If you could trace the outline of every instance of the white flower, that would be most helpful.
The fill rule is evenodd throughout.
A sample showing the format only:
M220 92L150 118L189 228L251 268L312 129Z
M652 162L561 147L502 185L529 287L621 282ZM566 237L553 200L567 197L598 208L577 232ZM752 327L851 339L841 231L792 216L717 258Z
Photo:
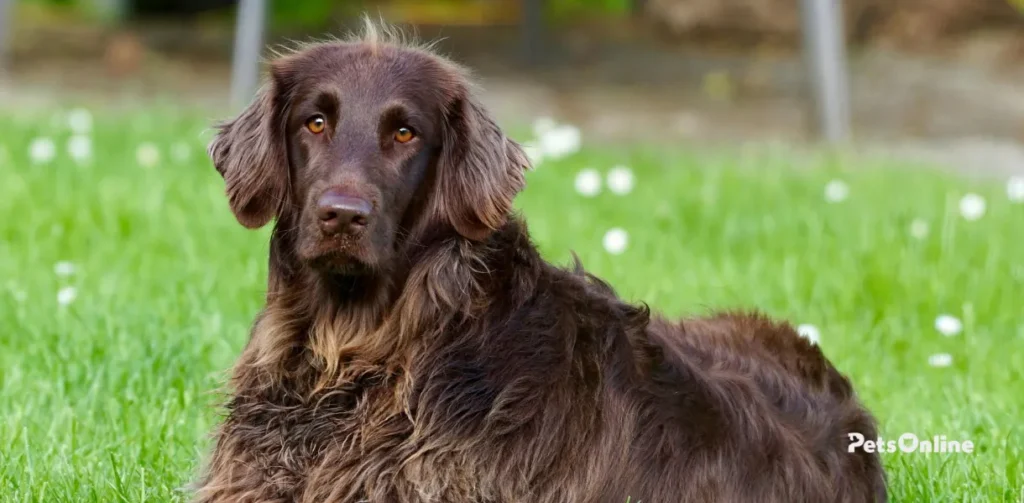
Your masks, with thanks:
M555 128L557 124L553 118L544 116L535 119L533 123L533 131L534 135L539 137L544 135Z
M580 171L576 176L574 185L577 192L586 197L592 197L598 194L601 189L601 178L598 172L592 168L587 168Z
M537 167L543 160L543 153L540 147L534 143L524 143L522 146L524 152L533 167Z
M914 238L920 240L926 238L929 233L930 229L929 223L925 219L916 218L911 222L910 229L910 235Z
M160 153L156 145L149 143L141 143L136 150L136 159L139 164L144 167L154 167L159 161Z
M959 203L959 207L962 217L969 221L975 221L979 219L985 214L986 208L986 202L984 198L977 194L970 193L963 196Z
M90 137L85 135L76 135L69 138L67 145L67 150L70 157L78 163L82 164L89 161L92 157L92 141Z
M628 235L626 231L620 228L613 228L606 232L603 239L603 245L607 252L614 255L620 254L624 252L628 243Z
M952 356L947 353L938 353L931 355L928 359L928 364L933 367L941 368L950 366L952 363Z
M945 336L949 337L957 335L962 331L963 327L962 321L952 315L944 314L937 317L934 324L936 330Z
M185 163L191 158L191 149L188 143L184 142L177 142L171 149L171 155L174 160L179 163Z
M91 113L89 110L82 108L77 108L68 112L66 119L67 119L67 124L73 133L80 135L84 135L91 132L93 123L93 118Z
M626 166L619 165L612 168L607 175L607 182L609 190L614 193L620 195L625 195L632 191L634 184L634 176L632 171Z
M809 324L802 324L797 327L797 331L800 336L806 339L813 344L817 345L820 340L820 332L818 328L813 325Z
M544 157L549 157L554 159L558 159L575 153L581 148L581 133L579 129L570 125L564 125L552 129L539 137L539 146Z
M1012 176L1007 183L1007 195L1011 202L1020 203L1024 202L1024 175L1019 175L1017 176Z
M68 305L76 299L77 295L77 291L74 287L69 286L61 288L58 292L57 297L58 304L64 306Z
M826 201L832 203L842 202L849 196L849 188L847 184L840 180L832 180L826 184L824 195Z
M51 162L56 157L56 148L53 140L46 137L39 137L31 141L29 148L29 154L30 158L34 164L43 164Z
M59 261L54 266L54 271L56 275L65 277L74 274L76 268L74 264L70 262L66 261Z

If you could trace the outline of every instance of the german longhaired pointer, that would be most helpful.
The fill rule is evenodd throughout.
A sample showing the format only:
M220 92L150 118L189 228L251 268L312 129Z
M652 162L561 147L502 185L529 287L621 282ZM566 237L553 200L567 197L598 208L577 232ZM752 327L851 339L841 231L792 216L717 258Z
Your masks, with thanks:
M387 29L371 28L361 39L313 44L274 60L268 85L245 111L220 126L208 152L225 183L231 210L243 226L256 229L273 220L266 301L232 375L225 415L208 462L195 488L195 502L412 503L474 503L885 502L886 479L877 453L848 452L850 432L877 437L875 420L857 401L851 386L814 345L799 337L789 325L756 314L727 313L673 322L620 300L607 284L576 266L566 269L544 262L512 204L530 164L519 144L506 137L477 100L465 71L427 49L404 43Z

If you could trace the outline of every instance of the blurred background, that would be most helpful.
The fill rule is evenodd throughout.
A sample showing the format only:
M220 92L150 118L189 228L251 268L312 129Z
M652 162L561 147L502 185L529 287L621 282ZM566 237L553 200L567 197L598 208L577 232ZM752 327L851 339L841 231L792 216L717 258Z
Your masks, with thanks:
M571 251L628 300L643 301L667 315L703 315L713 308L754 308L793 322L801 335L819 344L879 418L885 439L911 433L975 442L977 455L885 455L895 502L1018 503L1024 481L1024 324L1020 301L1024 278L1024 0L0 0L0 446L0 502L186 501L184 488L205 460L224 377L246 343L253 317L264 306L269 227L254 233L237 224L229 209L223 183L203 151L215 120L231 117L252 97L269 47L360 29L364 13L397 24L473 70L482 85L482 99L501 125L538 160L517 203L545 257L564 266Z
M760 140L805 141L823 137L814 102L814 69L807 64L806 5L818 3L841 5L840 27L846 53L838 61L845 70L849 131L860 144L928 158L967 171L1012 172L1024 159L1024 15L1010 0L683 0L265 0L266 15L260 40L269 45L357 28L364 12L416 31L422 39L441 39L440 50L476 70L486 93L484 99L503 123L529 123L541 115L577 125L589 140L681 142ZM175 106L220 107L229 102L239 1L223 0L0 0L4 4L5 78L0 91L0 104L6 107L65 101L122 104L173 99Z

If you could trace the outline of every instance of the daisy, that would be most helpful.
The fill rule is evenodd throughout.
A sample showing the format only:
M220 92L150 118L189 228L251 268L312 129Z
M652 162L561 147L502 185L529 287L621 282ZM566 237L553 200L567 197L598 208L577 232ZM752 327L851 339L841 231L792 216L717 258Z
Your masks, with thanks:
M930 229L929 223L925 219L916 218L911 222L909 230L912 237L919 240L925 239L929 233Z
M586 197L592 197L597 195L601 189L601 178L597 171L591 168L587 168L580 171L577 175L574 182L575 190L580 194Z
M815 326L810 324L802 324L797 327L797 331L800 336L806 339L813 344L817 345L820 340L820 333L819 329Z
M832 180L826 184L824 195L826 201L830 203L837 203L846 200L849 194L849 188L847 184L840 180Z
M543 160L543 152L537 144L531 142L522 144L522 148L528 159L532 167L537 167Z
M137 161L141 166L149 168L150 167L154 167L159 161L160 157L160 153L156 145L147 142L139 145L136 150L136 157Z
M56 148L53 140L46 137L39 137L31 141L29 147L29 157L34 164L45 164L50 162L56 157Z
M541 135L538 143L544 157L549 157L555 159L566 157L579 151L581 144L581 133L579 129L571 125L562 125L554 128Z
M928 359L928 364L933 367L940 368L949 367L952 363L952 356L947 353L938 353L931 355Z
M91 133L93 122L93 118L91 113L89 110L82 108L77 108L68 112L66 119L69 129L74 133L78 135L85 135Z
M1010 178L1007 183L1007 195L1011 202L1020 203L1024 203L1024 175L1018 175Z
M65 277L74 274L76 268L74 264L70 262L66 261L59 261L54 266L54 273L59 276Z
M632 171L626 166L619 165L612 168L607 175L607 182L609 190L614 193L620 195L625 195L632 191L634 184L634 176Z
M943 335L949 337L957 335L962 331L963 327L962 321L952 315L944 314L937 317L934 323L935 329Z
M76 135L69 138L67 145L67 150L70 157L79 164L83 164L92 159L92 141L90 137L85 135Z
M628 243L628 235L625 230L618 228L613 228L606 232L603 239L603 245L607 252L613 255L617 255L624 252Z
M962 197L959 203L960 212L963 218L969 221L975 221L984 216L986 209L986 202L984 198L977 194L970 193Z
M57 294L57 300L58 304L62 306L66 306L73 302L77 297L77 291L74 287L68 286L60 289Z
M532 127L534 135L538 137L542 136L555 128L557 124L553 118L544 116L535 119Z

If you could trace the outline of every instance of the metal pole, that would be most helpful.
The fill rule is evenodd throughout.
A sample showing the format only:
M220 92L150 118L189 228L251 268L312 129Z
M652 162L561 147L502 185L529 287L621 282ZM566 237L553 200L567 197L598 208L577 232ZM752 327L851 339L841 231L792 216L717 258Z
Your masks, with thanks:
M805 58L817 114L819 131L826 142L837 143L847 141L850 135L850 103L843 28L841 0L801 0L803 25Z
M10 61L11 43L13 35L14 0L0 0L0 79L4 78L9 70Z
M538 63L544 50L543 46L544 28L544 0L522 0L522 16L520 26L523 48L523 56L525 61L530 65Z
M91 10L98 14L103 22L113 25L123 22L127 17L131 9L130 0L92 0L89 2Z
M240 0L238 6L232 67L231 99L233 107L240 108L249 103L259 84L259 73L266 14L266 0Z

